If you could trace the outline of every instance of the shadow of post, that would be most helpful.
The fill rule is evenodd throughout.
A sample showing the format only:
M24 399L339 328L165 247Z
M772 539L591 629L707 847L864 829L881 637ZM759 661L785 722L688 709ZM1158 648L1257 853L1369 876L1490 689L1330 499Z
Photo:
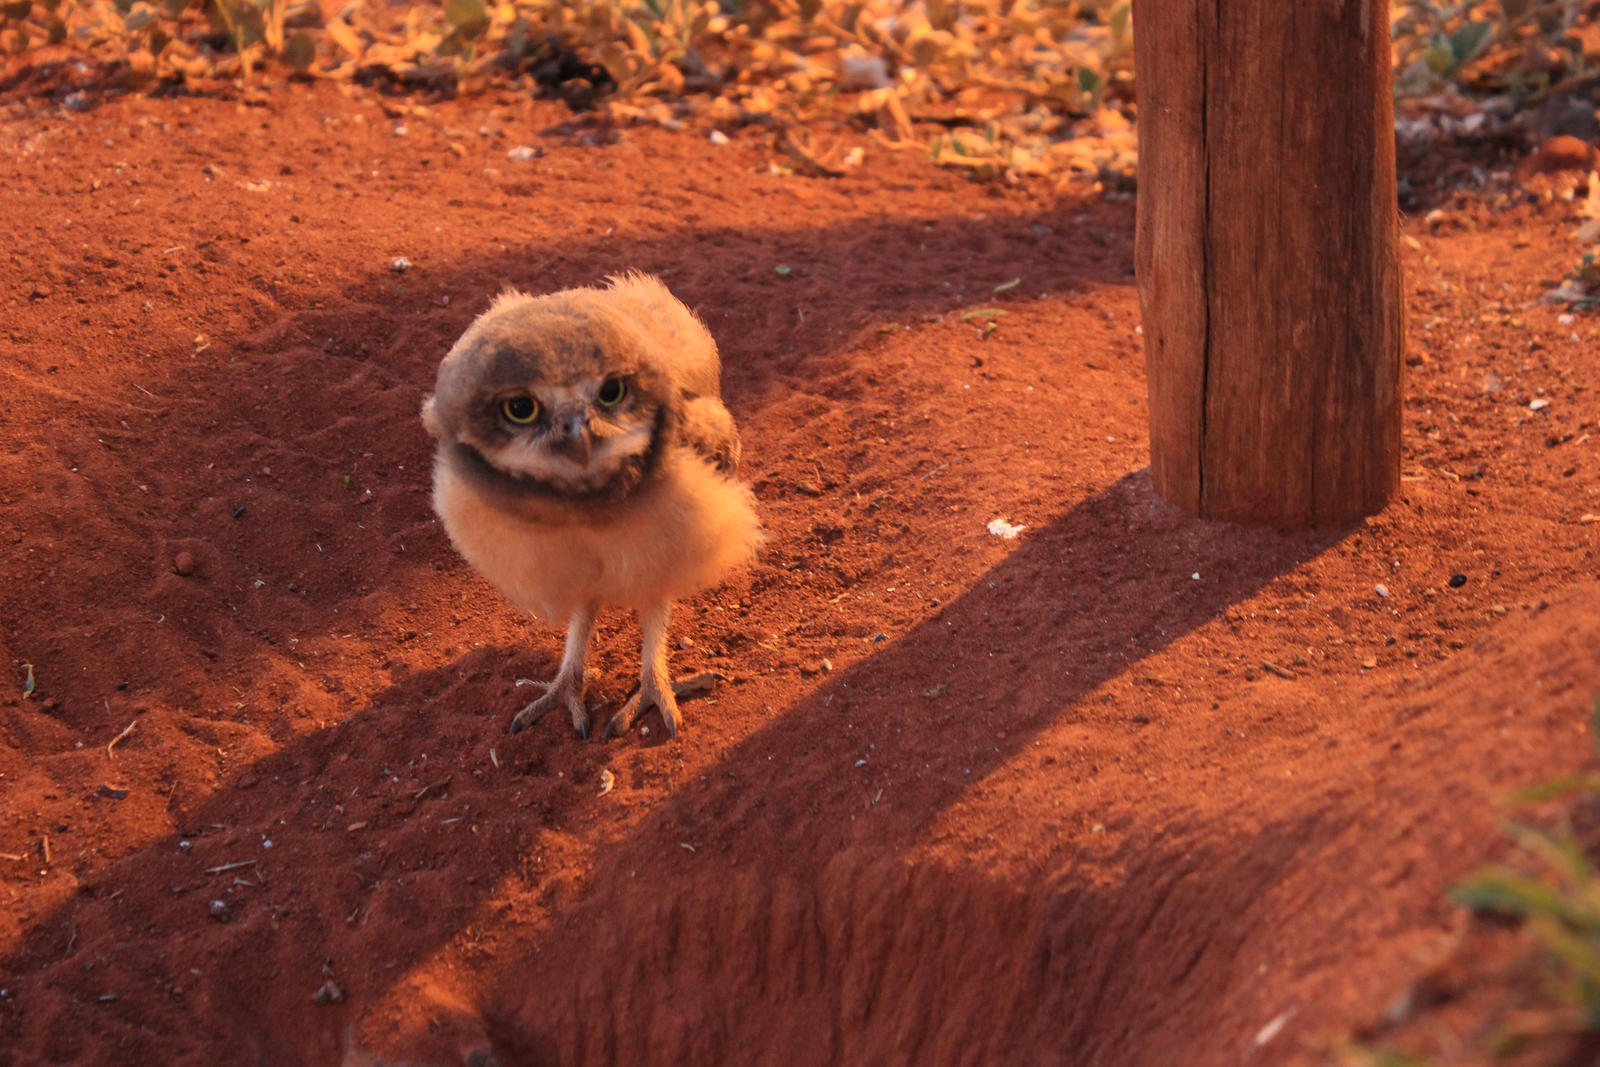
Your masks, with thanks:
M685 789L617 848L597 857L588 893L552 936L505 949L490 1028L509 1062L769 1063L996 1062L1006 1049L1037 1056L1037 1038L1060 1030L1060 1063L1085 1063L1084 1050L1125 1048L1127 1013L1100 1014L1097 1007L1132 992L1133 975L1177 979L1197 962L1183 955L1136 973L1123 968L1118 943L1139 935L1129 916L1096 928L1122 891L1145 902L1144 928L1171 926L1161 909L1179 871L1159 875L1164 888L1075 883L1072 865L1021 884L925 853L931 826L972 788L1045 731L1074 723L1088 732L1126 728L1088 700L1100 687L1338 539L1338 533L1283 533L1195 523L1156 496L1143 470L1084 501L1034 534L951 604L894 643L829 680L718 761L703 789ZM1064 940L1085 971L1069 974L1047 946ZM1258 851L1235 849L1233 865L1276 867ZM1129 879L1156 877L1158 859L1131 863ZM1206 892L1203 879L1185 884L1181 897ZM1189 851L1185 871L1211 863Z
M1041 731L1069 721L1104 728L1084 697L1335 539L1195 524L1156 497L1142 471L1083 502L1035 533L934 617L827 682L710 765L704 789L687 788L618 843L599 850L575 905L546 900L528 938L501 922L493 952L474 959L501 995L483 1009L491 1036L510 1062L714 1062L759 1036L753 1021L838 1052L837 1062L867 1062L905 1026L938 1043L941 977L885 1028L871 1011L894 945L908 936L937 957L938 925L962 920L963 894L896 919L899 899L942 878L908 862L931 822ZM256 1062L332 1062L346 1053L351 1026L444 945L506 916L495 889L539 848L556 847L589 797L566 787L589 746L558 744L513 778L485 773L481 713L438 715L504 669L505 652L487 648L390 688L370 707L255 764L184 820L191 845L168 837L112 865L71 903L37 924L6 964L5 1029L55 1060L112 1056L122 1062L171 1062L173 1048L242 1049ZM165 952L188 929L220 922L227 935L209 938L207 966L185 972ZM477 767L438 786L397 717L425 716L437 765ZM983 922L1046 908L1025 886L984 893ZM308 1017L311 991L356 969L353 999ZM769 992L766 1014L742 1013L744 975ZM102 944L111 932L117 947L85 960L75 943ZM991 1021L1009 1026L1031 1009L1017 1002ZM482 817L511 805L527 812L526 820ZM665 1012L643 1027L632 1025L639 1011ZM91 1011L95 1027L62 1025ZM1059 989L1033 1006L1046 1012Z

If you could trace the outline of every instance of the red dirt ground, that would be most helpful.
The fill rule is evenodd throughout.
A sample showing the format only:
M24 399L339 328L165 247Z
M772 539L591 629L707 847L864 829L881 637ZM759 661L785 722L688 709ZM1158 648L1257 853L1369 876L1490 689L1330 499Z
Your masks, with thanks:
M860 170L838 181L772 173L770 135L747 129L725 146L648 127L606 131L512 94L437 105L297 84L248 98L105 99L83 113L13 97L0 136L3 388L0 392L0 854L0 1063L821 1063L1238 1064L1317 1060L1451 955L1470 924L1444 890L1504 847L1503 793L1592 760L1586 711L1600 682L1600 509L1600 351L1595 319L1535 303L1575 261L1570 204L1454 205L1441 225L1406 223L1409 354L1403 499L1355 529L1291 535L1190 521L1151 491L1132 255L1133 205L1041 180L985 187L871 146ZM545 291L631 267L659 272L716 333L770 542L756 567L678 609L676 670L717 669L731 680L685 708L685 732L580 743L559 715L511 738L517 679L553 673L561 633L523 621L453 554L429 508L429 443L416 415L440 356L504 284ZM619 616L600 627L592 701L615 708L634 674L636 627ZM1014 542L986 531L997 516L1028 527Z

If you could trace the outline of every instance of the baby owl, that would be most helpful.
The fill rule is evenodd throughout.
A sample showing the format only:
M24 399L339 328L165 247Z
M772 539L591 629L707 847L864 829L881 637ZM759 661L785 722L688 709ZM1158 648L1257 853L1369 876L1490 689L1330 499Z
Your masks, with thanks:
M584 698L584 661L597 611L605 605L637 610L643 635L640 689L607 724L606 739L626 731L648 707L658 708L669 735L676 735L680 715L666 666L670 603L707 587L752 558L761 538L751 490L733 477L742 451L734 421L720 399L720 358L707 328L653 276L633 273L611 278L608 288L576 288L536 297L508 290L468 328L440 364L434 395L423 404L423 423L437 440L432 502L452 542L462 556L517 606L545 620L567 622L564 658L547 691L512 718L511 733L530 727L555 706L565 706L580 736L590 733Z

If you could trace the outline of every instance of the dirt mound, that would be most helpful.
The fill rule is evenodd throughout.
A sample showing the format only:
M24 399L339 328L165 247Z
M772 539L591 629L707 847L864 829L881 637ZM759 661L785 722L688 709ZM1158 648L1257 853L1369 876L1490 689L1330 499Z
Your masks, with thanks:
M980 186L885 155L837 182L786 175L756 131L721 146L646 128L596 132L516 97L442 105L396 129L378 101L300 85L250 107L207 99L118 100L90 113L15 111L4 131L7 389L0 391L0 655L16 680L0 698L1 1062L442 1062L490 1048L502 1062L1285 1061L1372 1017L1455 938L1461 920L1442 890L1496 848L1495 797L1583 760L1597 655L1595 327L1532 303L1567 268L1568 205L1529 204L1408 232L1409 368L1404 499L1358 528L1293 535L1193 523L1154 496L1148 479L1130 205L1040 185ZM561 635L523 623L451 553L428 509L428 444L416 415L440 354L503 284L550 289L630 267L659 271L713 328L771 541L759 565L678 612L674 666L728 675L666 745L657 724L611 746L578 743L559 722L507 737L526 679L554 671ZM621 703L638 653L632 620L604 618L593 657L597 719Z

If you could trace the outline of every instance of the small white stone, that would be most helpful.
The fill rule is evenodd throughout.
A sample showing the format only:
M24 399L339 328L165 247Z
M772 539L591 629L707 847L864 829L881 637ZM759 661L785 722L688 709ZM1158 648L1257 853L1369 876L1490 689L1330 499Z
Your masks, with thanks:
M1012 524L1002 517L998 517L987 523L987 529L990 534L1008 540L1014 540L1028 528L1024 525L1016 525Z
M1382 584L1378 584L1374 587L1376 593L1381 597L1387 598L1390 594L1386 586Z
M1530 402L1529 409L1533 411L1540 411L1550 406L1551 401L1546 398L1537 398Z
M714 145L723 146L730 143L729 138L719 130L712 130L708 136L709 142Z

